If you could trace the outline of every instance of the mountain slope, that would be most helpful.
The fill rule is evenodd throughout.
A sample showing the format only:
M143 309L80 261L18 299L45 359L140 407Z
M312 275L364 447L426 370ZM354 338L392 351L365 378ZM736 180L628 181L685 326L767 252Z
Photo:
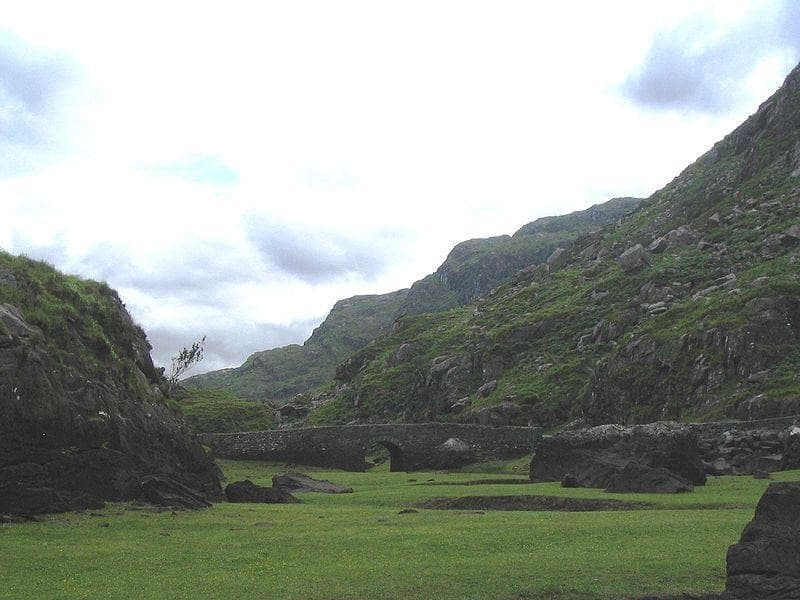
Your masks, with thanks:
M634 198L619 198L568 215L542 218L528 224L514 234L466 241L455 246L438 270L415 283L410 288L380 295L356 296L336 303L328 316L303 345L294 345L258 352L250 356L240 367L211 372L188 378L184 384L190 387L214 388L228 391L243 399L285 401L299 393L311 391L332 380L337 365L387 330L399 315L437 312L465 305L485 294L523 268L544 262L558 247L567 245L582 234L619 219L641 201Z
M800 413L800 66L791 73L781 88L750 118L622 221L575 240L562 263L525 270L472 307L401 318L386 335L348 360L338 369L335 389L317 400L325 403L311 415L311 422L460 420L469 422L555 425L577 417L592 423L731 417L745 418Z
M456 245L436 272L413 284L403 304L403 313L414 314L439 311L466 305L483 296L523 268L545 262L557 248L568 245L579 236L619 219L638 205L642 199L632 198L615 198L601 204L565 215L545 217L524 225L512 236L497 236L488 238L467 240Z
M387 294L355 296L336 303L328 316L303 345L291 345L254 353L239 367L209 372L186 379L183 384L189 387L217 389L228 391L243 399L256 400L268 399L287 400L296 394L312 390L330 380L339 362L374 339L389 323L405 298L408 290L401 290Z

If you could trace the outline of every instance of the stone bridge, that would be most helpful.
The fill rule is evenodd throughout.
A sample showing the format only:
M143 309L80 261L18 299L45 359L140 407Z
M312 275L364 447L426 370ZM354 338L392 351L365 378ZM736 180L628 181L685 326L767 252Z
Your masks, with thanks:
M525 427L501 427L440 423L394 424L331 426L235 433L208 434L201 436L205 444L210 445L217 456L226 458L279 461L335 468L352 471L363 471L369 466L365 460L368 451L377 444L386 448L390 454L390 471L411 471L453 467L472 462L515 458L531 454L535 440L541 432L541 428Z

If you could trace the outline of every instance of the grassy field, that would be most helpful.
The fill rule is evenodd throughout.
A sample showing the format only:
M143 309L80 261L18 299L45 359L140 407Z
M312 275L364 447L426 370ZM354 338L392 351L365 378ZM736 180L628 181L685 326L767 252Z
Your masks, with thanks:
M391 473L383 469L357 473L303 470L354 488L352 495L301 494L303 505L220 504L200 512L162 512L128 504L110 504L101 512L48 516L43 522L0 526L0 598L286 598L297 599L384 598L501 599L634 598L643 594L720 591L724 586L726 549L737 540L768 483L745 477L713 477L705 487L684 495L608 494L598 490L562 489L556 484L461 484L479 479L513 478L525 474L522 461L456 473ZM434 497L528 494L628 500L653 503L650 509L611 512L422 511L398 515L401 509ZM286 470L277 464L224 461L222 465L231 481L245 477L269 486L272 475ZM800 471L776 474L776 479L799 479Z

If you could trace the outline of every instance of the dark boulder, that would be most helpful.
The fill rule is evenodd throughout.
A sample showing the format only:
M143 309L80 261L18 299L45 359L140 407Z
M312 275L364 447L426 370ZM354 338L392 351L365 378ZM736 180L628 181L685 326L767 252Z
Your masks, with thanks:
M727 600L800 600L800 482L781 482L771 484L758 503L753 520L746 526L738 543L729 548L727 556L727 581L726 590L722 597Z
M300 500L292 495L287 489L279 487L268 487L258 486L249 480L245 480L231 483L225 487L225 494L228 502L235 503L300 503Z
M560 481L569 473L575 476L582 486L607 488L615 476L631 462L654 469L664 468L694 485L704 485L706 477L697 442L697 435L691 428L675 423L659 422L645 425L628 426L606 425L581 430L567 431L538 440L531 465L530 476L531 480Z
M616 472L611 478L605 491L614 492L659 493L679 493L693 491L694 487L689 481L667 469L660 467L655 468L646 466L632 460L622 469Z
M281 488L291 492L312 492L335 493L352 493L353 489L349 487L338 486L327 480L318 480L301 473L286 473L286 474L274 476L272 480L274 488Z
M155 505L189 509L197 509L210 507L211 503L199 492L167 476L147 476L140 481L140 499Z
M575 488L582 487L577 477L573 473L569 473L564 476L561 483L561 487L566 488Z

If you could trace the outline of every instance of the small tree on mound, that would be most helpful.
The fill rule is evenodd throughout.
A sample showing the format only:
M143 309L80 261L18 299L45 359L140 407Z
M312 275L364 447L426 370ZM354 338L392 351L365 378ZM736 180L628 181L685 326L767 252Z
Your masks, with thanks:
M171 359L171 369L169 377L167 378L169 395L178 384L180 376L203 359L204 347L206 336L203 336L201 340L195 342L188 348L184 347L177 355Z

